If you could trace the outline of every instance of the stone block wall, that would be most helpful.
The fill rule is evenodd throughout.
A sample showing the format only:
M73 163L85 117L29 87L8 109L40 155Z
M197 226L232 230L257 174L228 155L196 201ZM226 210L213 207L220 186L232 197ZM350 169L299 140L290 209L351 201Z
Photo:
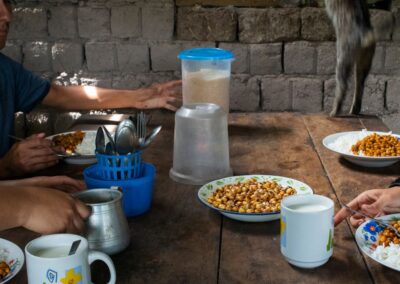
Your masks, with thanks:
M231 112L289 111L312 112L330 112L334 95L336 55L334 31L320 0L120 0L91 0L87 1L71 0L46 0L42 1L22 0L14 8L14 17L8 42L3 52L32 70L62 84L83 84L114 88L137 88L164 81L180 78L180 63L176 56L182 50L194 47L218 47L233 51L236 58L232 65ZM379 40L370 74L367 80L362 108L363 114L379 114L393 131L400 131L399 117L400 55L400 12L381 10L371 10L371 15ZM26 124L39 115L53 115L50 110L42 111L38 114L34 113L27 119L19 119ZM42 129L48 132L57 131L56 126L43 123ZM344 113L350 109L351 93L345 99ZM393 23L383 30L379 28L383 23Z

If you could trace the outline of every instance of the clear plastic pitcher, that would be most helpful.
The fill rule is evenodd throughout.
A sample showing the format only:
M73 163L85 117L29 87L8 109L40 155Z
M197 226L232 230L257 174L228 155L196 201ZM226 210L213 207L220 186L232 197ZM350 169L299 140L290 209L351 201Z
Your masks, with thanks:
M180 52L179 57L182 61L182 66L183 104L187 105L195 103L214 103L222 107L225 112L229 113L229 96L231 69L231 63L234 58L234 56L232 52L216 48L194 48Z
M223 111L221 107L215 104L193 104L182 106L175 114L174 150L173 155L173 166L170 172L170 177L176 181L189 184L202 185L210 181L232 175L232 171L230 167L228 130L227 113Z

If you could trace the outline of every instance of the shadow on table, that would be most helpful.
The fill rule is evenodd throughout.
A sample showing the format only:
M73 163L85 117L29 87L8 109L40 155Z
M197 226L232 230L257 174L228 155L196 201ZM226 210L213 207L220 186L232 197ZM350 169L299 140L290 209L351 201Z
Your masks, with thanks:
M267 236L271 235L271 236L279 238L280 228L280 221L278 220L266 222L245 222L234 220L224 217L223 218L223 228L241 235L245 236L249 236L253 235L254 236L258 235Z
M327 276L331 279L337 278L338 271L342 271L344 273L348 273L352 271L365 271L365 266L361 266L358 264L363 262L345 261L339 259L334 256L332 256L327 263L319 267L311 269L305 269L301 268L291 265L292 268L303 275L309 280L315 277L315 280L320 279L322 275Z
M391 175L400 173L400 163L397 163L393 165L386 167L378 168L364 167L357 165L354 164L342 157L339 158L339 163L343 166L353 171L375 174L384 175Z
M273 134L274 137L279 136L287 135L291 133L293 131L289 128L285 127L273 127L265 126L267 127L257 126L251 126L233 125L229 125L228 129L229 133L229 136L247 136L252 138L252 140L256 136L261 136L265 137L272 136Z

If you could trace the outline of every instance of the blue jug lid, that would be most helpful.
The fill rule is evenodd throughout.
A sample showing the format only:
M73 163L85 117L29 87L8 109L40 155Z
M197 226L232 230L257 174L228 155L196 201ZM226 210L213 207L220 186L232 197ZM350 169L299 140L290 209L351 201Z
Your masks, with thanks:
M179 53L178 57L179 59L188 60L219 60L232 59L234 58L234 54L232 52L218 48L194 48L186 50L185 50Z

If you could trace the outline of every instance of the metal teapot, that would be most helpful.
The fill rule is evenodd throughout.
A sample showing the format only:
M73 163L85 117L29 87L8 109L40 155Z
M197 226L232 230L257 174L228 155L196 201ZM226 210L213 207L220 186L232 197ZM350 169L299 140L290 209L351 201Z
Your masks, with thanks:
M74 196L92 208L92 212L86 222L86 231L85 236L88 240L90 249L102 251L107 254L112 255L122 251L129 245L130 237L128 223L122 209L122 193L118 190L118 187L114 187L110 189L92 189L74 194L76 195Z

